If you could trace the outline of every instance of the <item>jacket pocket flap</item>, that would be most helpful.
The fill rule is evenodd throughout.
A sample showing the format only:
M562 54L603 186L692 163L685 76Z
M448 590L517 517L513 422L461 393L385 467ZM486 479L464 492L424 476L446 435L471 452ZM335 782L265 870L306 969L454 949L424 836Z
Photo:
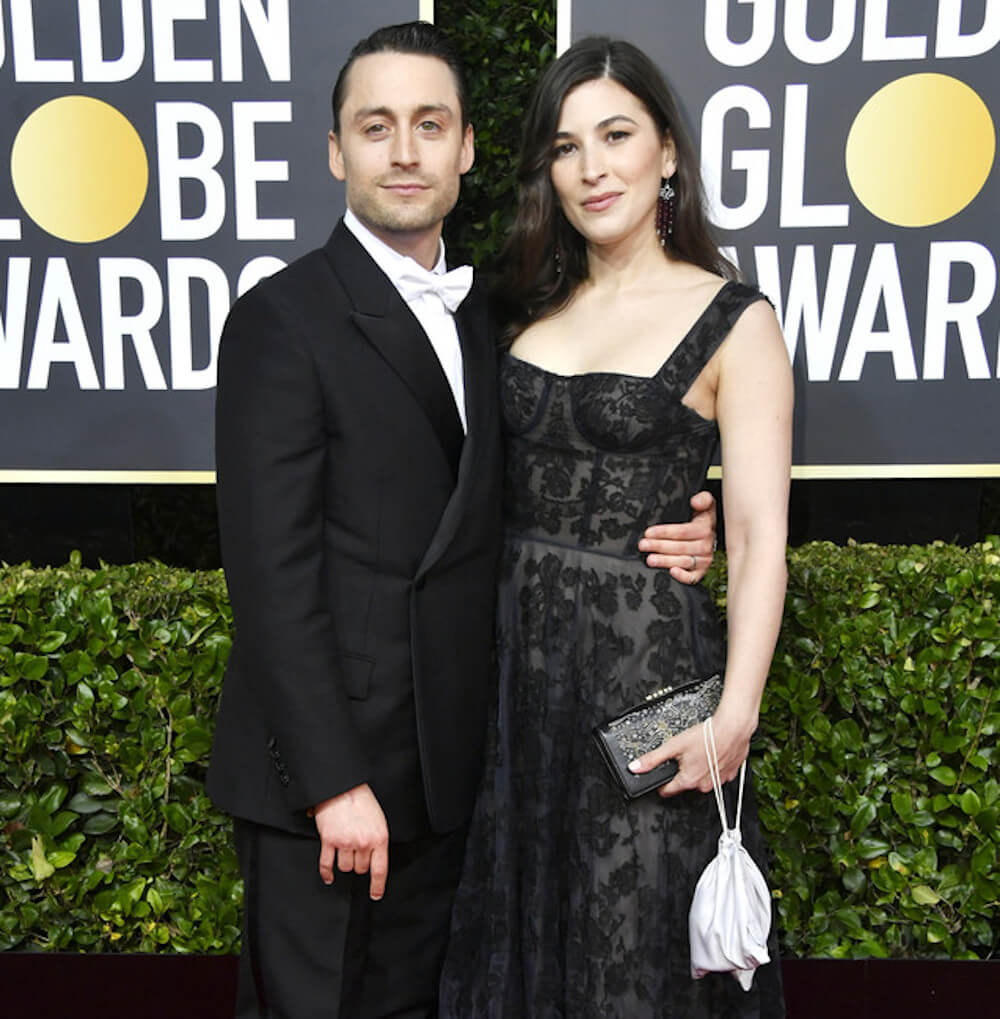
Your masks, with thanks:
M339 657L341 675L345 691L349 698L359 700L367 699L369 693L371 675L374 665L374 660L370 657L349 652L340 652Z

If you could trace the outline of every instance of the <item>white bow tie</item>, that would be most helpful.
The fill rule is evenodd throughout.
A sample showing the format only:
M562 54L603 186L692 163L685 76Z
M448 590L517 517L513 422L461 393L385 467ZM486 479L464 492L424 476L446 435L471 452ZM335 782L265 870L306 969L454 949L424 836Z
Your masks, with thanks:
M442 302L449 312L454 313L467 295L473 283L473 268L468 265L461 266L443 274L435 274L415 264L406 268L396 281L397 287L403 299L409 303L429 293L435 294Z

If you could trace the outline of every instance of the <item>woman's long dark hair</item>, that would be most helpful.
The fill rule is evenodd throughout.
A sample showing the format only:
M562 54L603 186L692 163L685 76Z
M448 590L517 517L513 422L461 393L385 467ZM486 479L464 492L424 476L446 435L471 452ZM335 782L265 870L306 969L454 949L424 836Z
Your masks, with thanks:
M554 154L554 141L563 102L571 90L591 80L607 78L620 84L643 103L663 136L670 135L676 148L677 170L671 181L675 194L675 213L670 248L679 258L728 278L736 278L736 269L720 254L707 219L697 157L681 121L678 107L658 68L644 52L626 41L591 36L576 43L544 71L527 110L518 173L518 210L502 258L501 276L494 297L508 343L530 323L562 308L589 273L584 239L563 216L551 181L550 169Z

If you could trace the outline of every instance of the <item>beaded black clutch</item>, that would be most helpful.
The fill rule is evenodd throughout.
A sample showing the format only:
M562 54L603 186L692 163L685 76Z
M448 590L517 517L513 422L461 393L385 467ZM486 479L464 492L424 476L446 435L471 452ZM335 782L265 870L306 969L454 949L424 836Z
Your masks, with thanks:
M673 687L666 687L649 695L643 702L596 728L593 733L611 773L626 799L636 798L668 782L678 771L677 761L669 760L642 774L633 774L627 767L631 761L657 747L667 739L703 721L714 713L722 696L723 680L719 672L708 677L695 680Z

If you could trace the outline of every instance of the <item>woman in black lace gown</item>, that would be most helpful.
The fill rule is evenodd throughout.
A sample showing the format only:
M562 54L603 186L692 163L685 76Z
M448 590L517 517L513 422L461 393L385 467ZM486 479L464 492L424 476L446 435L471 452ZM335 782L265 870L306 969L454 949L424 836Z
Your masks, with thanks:
M442 984L441 1015L453 1019L683 1019L784 1015L777 963L761 966L748 993L729 973L691 979L687 916L696 879L715 851L720 829L699 727L676 736L638 763L643 771L669 757L679 761L678 776L656 793L626 803L615 789L591 735L594 727L667 684L725 669L725 687L714 721L722 778L731 781L746 756L779 626L783 601L792 390L788 358L774 314L757 290L731 280L704 223L697 164L661 75L642 52L626 43L593 38L577 43L545 72L526 119L518 217L509 248L504 297L509 301L513 342L502 363L501 396L506 438L505 545L498 615L499 694L486 771L473 823ZM635 547L645 520L685 520L689 497L700 488L721 432L728 563L728 646L707 592L645 565ZM763 853L752 791L743 814L744 843L759 861Z

